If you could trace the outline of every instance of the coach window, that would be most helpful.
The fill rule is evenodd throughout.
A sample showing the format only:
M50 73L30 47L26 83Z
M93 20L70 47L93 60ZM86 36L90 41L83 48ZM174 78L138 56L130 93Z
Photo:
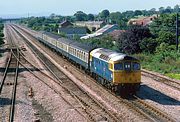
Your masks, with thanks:
M82 59L82 51L80 51L80 59Z
M81 60L81 51L79 51L79 57Z
M83 60L85 60L86 62L85 57L85 51L83 54Z
M71 53L71 47L69 47L69 53Z
M77 56L79 59L79 50L77 50Z
M83 57L83 52L81 50L81 60Z

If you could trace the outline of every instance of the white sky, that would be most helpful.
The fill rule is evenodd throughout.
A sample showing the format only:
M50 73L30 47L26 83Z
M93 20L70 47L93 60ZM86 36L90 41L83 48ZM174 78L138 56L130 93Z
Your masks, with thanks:
M179 4L180 6L180 0L1 0L0 5L0 15L1 17L8 16L18 16L16 15L23 16L27 16L28 14L33 15L48 15L52 13L63 15L73 15L76 11L80 10L85 12L86 14L91 13L96 14L105 9L109 9L112 13L114 11L118 11L122 12L128 10L141 10L145 9L150 10L148 9L154 8L158 9L160 6L165 7L169 6L173 7L177 4Z

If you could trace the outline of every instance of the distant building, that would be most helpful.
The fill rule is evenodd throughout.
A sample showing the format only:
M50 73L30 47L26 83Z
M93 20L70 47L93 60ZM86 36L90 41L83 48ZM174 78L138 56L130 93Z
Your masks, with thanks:
M61 28L65 28L73 26L73 24L69 21L66 20L64 21L61 23L60 23L59 27Z
M67 34L65 35L69 38L73 38L76 34L77 35L80 37L85 36L87 32L87 28L83 27L69 27L65 28L60 28L58 29L58 33L62 33Z
M74 23L76 26L87 27L89 30L94 31L99 29L103 27L104 25L105 27L105 22L101 21L78 21Z
M113 31L118 29L118 25L114 24L115 25L109 25L109 24L105 26L95 32L96 33L86 35L86 36L81 37L81 39L86 39L96 37L101 36L105 34L107 34Z
M158 16L156 15L152 15L154 16L146 17L142 17L135 19L131 19L128 21L128 25L139 25L146 26L152 23L154 19L155 20Z

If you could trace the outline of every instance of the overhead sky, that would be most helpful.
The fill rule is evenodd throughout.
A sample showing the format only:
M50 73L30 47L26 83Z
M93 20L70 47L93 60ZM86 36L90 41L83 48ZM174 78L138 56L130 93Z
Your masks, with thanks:
M180 0L1 0L0 5L0 17L21 16L28 16L28 12L30 16L36 15L34 16L48 15L52 13L63 15L73 15L76 11L80 10L85 12L86 13L91 13L96 14L105 9L109 9L112 13L114 11L118 11L122 12L128 10L141 10L145 9L148 10L152 8L156 8L157 10L160 6L165 7L169 6L173 7L177 4L180 4Z

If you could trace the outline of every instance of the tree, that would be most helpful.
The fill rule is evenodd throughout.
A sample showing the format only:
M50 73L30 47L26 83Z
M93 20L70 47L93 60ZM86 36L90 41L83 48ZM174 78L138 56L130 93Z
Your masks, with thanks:
M142 11L138 10L135 10L134 15L137 16L142 15Z
M153 8L151 9L147 12L149 15L157 14L156 9L157 8Z
M111 14L110 12L110 17L109 17L111 20L113 24L117 24L120 20L121 22L122 16L120 12L112 12Z
M157 44L157 43L156 39L150 38L144 38L140 43L140 49L144 52L152 53L156 50Z
M3 21L1 17L0 19L0 23L4 22Z
M77 11L74 15L76 17L76 21L83 21L87 20L87 15L83 12L81 11Z
M169 5L164 11L164 13L172 13L173 10L172 9Z
M140 50L140 49L138 45L138 41L135 37L133 32L129 31L123 33L122 34L119 39L118 41L118 45L120 46L118 46L120 51L123 52L130 54L132 54L136 52L136 53L141 51Z
M118 44L119 50L129 54L138 53L142 51L140 47L140 43L142 42L144 38L148 38L152 36L149 29L145 27L137 26L131 26L126 32L122 33L118 40Z
M153 8L148 11L156 12L156 8Z
M52 19L54 19L56 15L53 13L50 15L51 20Z
M107 19L105 18L109 17L110 13L109 10L104 10L100 13L100 17L103 19Z
M180 6L179 5L175 5L177 6L174 6L174 10L173 11L177 13L178 12L180 12Z
M164 7L160 7L159 10L160 15L161 14L164 13L164 9L165 11Z
M160 45L162 43L166 43L170 45L176 44L175 43L175 38L176 38L175 34L171 33L173 32L164 31L160 31L158 36L157 41Z
M129 18L129 19L133 17L134 17L134 12L132 11L125 11L127 12L123 12L122 14L124 18Z
M94 21L94 15L92 14L88 14L87 16L87 20Z

